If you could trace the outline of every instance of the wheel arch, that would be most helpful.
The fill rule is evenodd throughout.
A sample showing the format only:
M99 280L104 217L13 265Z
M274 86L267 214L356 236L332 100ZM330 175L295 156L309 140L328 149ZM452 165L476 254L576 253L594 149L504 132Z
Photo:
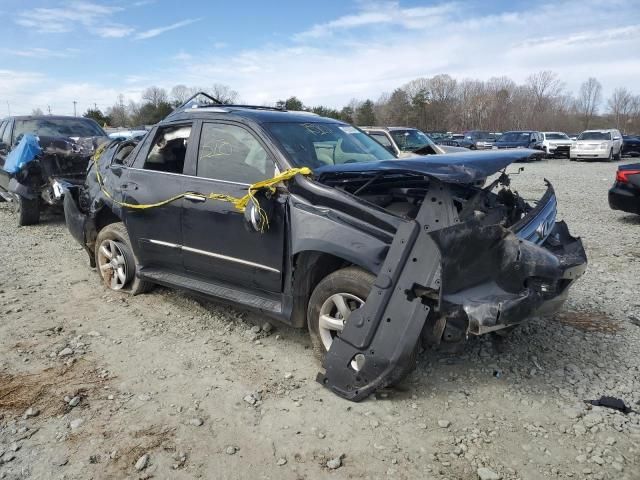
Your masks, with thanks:
M366 265L348 258L319 250L305 250L295 254L293 260L293 270L291 282L291 289L293 300L291 316L291 325L303 329L307 324L307 308L309 300L313 291L320 281L328 275L338 270L351 266L357 266L373 274L371 265Z

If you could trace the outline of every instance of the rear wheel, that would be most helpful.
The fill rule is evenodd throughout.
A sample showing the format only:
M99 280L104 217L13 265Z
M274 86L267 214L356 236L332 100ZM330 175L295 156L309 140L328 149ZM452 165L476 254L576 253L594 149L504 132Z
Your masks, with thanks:
M40 215L39 198L31 199L27 199L19 195L18 196L17 204L18 224L20 226L24 226L33 225L39 223Z
M112 290L124 292L134 295L146 292L151 288L152 284L136 277L136 263L127 231L123 223L115 223L107 226L100 231L96 240L95 255L97 270L105 285Z
M618 161L622 159L622 148L620 148L618 152L614 157L615 160Z

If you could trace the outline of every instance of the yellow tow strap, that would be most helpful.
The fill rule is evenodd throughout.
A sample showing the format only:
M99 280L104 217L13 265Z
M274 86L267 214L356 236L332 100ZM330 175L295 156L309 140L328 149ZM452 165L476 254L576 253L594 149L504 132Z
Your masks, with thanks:
M205 199L223 201L232 203L237 210L244 212L249 202L253 202L261 218L261 232L268 226L268 220L264 211L255 198L255 193L261 190L268 190L273 193L277 184L290 179L296 175L308 175L312 174L311 168L306 167L289 169L279 174L272 178L255 183L249 186L247 194L241 197L235 197L227 194L215 193L203 194L196 192L185 192L155 203L147 204L134 204L118 201L114 197L104 186L103 180L100 174L98 166L98 160L107 145L103 144L96 151L93 157L94 168L95 168L97 181L104 195L117 205L126 208L144 210L163 206L180 199L187 195L194 196L198 196Z

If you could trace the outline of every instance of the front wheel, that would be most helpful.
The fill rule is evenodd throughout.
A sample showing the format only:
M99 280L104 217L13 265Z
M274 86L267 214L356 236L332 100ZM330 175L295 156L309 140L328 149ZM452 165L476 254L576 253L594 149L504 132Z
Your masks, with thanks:
M123 223L114 223L108 225L99 232L95 245L95 255L97 270L105 285L112 290L124 292L134 295L146 292L153 285L138 278L136 274L136 263L127 230Z
M318 283L311 296L307 310L308 327L315 355L322 361L334 340L342 331L352 312L363 306L375 279L373 275L358 267L347 267L331 273Z
M18 196L17 203L18 225L23 226L34 225L39 223L40 215L40 203L38 198L32 199L27 199L19 195Z
M618 152L614 157L615 160L618 161L622 159L622 149L620 148Z
M609 155L607 159L608 162L612 162L614 160L613 149L611 149Z

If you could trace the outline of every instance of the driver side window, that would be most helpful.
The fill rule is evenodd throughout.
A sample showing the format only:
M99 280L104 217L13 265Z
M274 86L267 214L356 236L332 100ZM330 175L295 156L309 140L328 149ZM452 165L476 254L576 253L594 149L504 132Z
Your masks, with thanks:
M198 152L197 171L196 175L200 177L246 184L251 184L271 178L275 175L275 165L268 153L252 133L240 126L225 124L203 123Z

